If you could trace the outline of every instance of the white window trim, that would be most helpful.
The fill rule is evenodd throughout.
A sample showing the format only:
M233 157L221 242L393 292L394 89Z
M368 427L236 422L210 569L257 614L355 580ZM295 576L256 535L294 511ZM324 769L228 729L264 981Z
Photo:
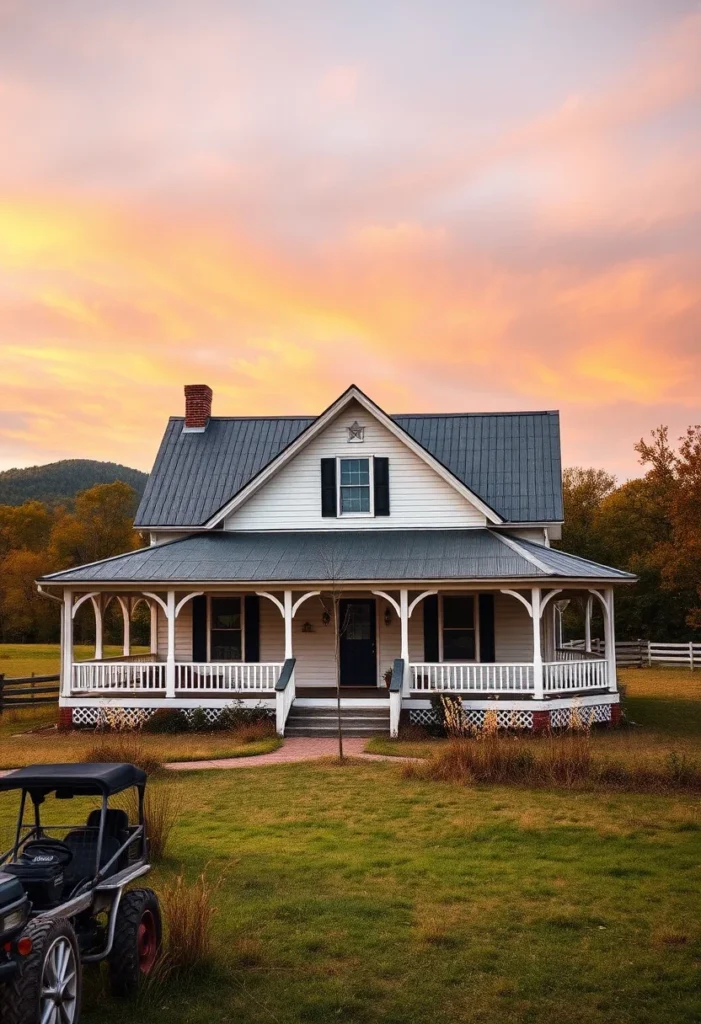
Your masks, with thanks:
M337 518L374 518L375 514L374 487L374 455L351 456L346 454L346 455L336 457L336 486ZM370 512L343 512L341 501L341 461L356 461L354 460L367 459L369 464L369 480Z
M245 594L217 594L213 595L207 594L207 664L245 664ZM211 655L211 622L212 616L211 607L212 597L227 599L232 599L237 598L240 602L241 634L241 649L242 655L240 659L232 659L225 661L213 662Z
M480 645L479 594L475 592L455 592L455 593L439 595L439 662L443 664L476 664L480 663L481 654ZM444 646L443 642L444 630L444 597L473 597L473 619L475 634L475 659L456 660L452 659L450 661L444 660Z

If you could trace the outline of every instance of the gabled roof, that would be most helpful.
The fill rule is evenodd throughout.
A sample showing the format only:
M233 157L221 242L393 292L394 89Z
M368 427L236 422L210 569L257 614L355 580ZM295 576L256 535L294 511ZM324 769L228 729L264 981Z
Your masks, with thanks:
M289 449L345 399L357 397L389 422L441 472L446 474L464 494L467 489L486 509L492 521L528 523L560 522L563 517L562 505L559 418L557 412L533 412L502 414L397 415L388 417L354 386L319 417L249 418L212 417L203 432L183 432L184 418L171 417L136 516L136 527L198 527L207 523Z
M631 582L636 578L628 573L555 550L516 539L488 529L463 530L347 531L257 533L209 531L47 576L41 583L149 583L156 584L233 582L250 583L285 583L325 581L396 581L533 579L538 580L583 579Z

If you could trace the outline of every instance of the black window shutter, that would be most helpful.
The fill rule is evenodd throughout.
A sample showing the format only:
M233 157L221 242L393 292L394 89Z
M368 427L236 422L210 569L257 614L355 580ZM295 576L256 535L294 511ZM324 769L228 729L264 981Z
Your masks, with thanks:
M428 663L437 663L439 658L438 615L438 599L437 595L432 595L424 599L423 605L424 619L424 660Z
M494 609L494 595L490 593L479 593L479 625L480 647L480 662L495 663L495 632Z
M375 516L390 516L389 482L389 459L385 457L375 457L373 462L374 466L374 512Z
M256 595L246 595L244 601L245 643L245 662L260 662L260 598Z
M336 462L335 458L321 458L321 497L322 517L337 517Z
M192 658L193 662L207 662L207 598L203 594L192 599Z

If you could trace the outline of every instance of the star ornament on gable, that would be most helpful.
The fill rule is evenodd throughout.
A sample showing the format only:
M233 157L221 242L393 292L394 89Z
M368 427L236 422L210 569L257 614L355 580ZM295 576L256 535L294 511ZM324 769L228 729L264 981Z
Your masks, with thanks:
M356 420L352 425L348 427L348 443L362 443L364 440L364 428Z

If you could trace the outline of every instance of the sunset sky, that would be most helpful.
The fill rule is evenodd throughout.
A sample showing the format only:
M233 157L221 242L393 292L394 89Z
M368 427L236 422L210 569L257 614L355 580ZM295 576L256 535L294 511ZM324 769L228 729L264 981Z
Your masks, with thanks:
M107 459L149 469L167 416L183 412L183 383L210 383L217 414L318 413L352 381L390 412L561 409L564 463L604 466L624 477L640 473L632 445L662 421L676 434L701 417L701 5L673 0L455 0L355 0L351 2L198 0L0 0L0 371L0 469L77 457Z

